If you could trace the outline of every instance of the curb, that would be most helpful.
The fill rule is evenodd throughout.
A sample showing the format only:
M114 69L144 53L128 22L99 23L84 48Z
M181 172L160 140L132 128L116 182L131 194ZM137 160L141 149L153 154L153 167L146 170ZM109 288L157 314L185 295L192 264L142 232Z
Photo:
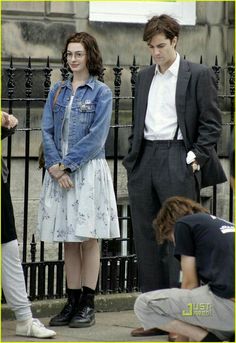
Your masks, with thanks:
M129 310L132 310L136 299L140 293L136 292L132 293L121 293L117 294L97 295L95 298L95 307L97 312L117 312ZM36 301L38 300L32 302L31 305L33 316L37 318L48 317L52 316L60 312L62 308L66 301L65 297L60 299L52 299L44 300ZM14 320L15 318L13 311L4 303L1 307L2 314L1 317L2 321L7 320Z

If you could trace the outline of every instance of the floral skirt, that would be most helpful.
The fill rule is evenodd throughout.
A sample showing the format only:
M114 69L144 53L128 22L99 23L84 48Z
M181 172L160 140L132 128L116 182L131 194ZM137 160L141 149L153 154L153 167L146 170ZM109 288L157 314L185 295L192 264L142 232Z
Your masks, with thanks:
M38 218L38 225L39 237L42 241L51 242L81 242L90 238L102 238L106 239L120 237L116 202L110 170L105 159L96 159L90 161L70 175L75 187L68 190L61 188L56 180L51 177L47 171L45 174L42 191L40 198Z

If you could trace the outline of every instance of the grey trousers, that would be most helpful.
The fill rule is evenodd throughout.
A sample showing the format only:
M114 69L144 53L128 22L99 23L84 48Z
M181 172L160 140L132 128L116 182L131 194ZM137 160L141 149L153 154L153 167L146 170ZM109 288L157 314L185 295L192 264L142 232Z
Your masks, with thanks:
M26 291L24 276L20 259L19 256L18 240L14 240L7 243L2 244L2 273L1 271L2 279L2 286L7 303L12 310L13 310L17 320L22 321L32 318L31 305L28 299Z
M190 290L188 289L168 289L149 292L142 294L137 298L134 306L134 310L136 315L145 329L156 327L160 328L164 325L176 319L197 326L201 327L216 334L221 339L227 339L234 333L234 302L228 299L217 297L209 288L207 285Z
M145 141L141 157L137 163L134 169L128 176L128 187L133 231L138 263L138 269L141 292L147 292L153 290L179 286L179 264L173 255L173 246L167 243L162 245L157 245L152 224L163 202L169 197L178 195L197 200L199 196L199 187L191 166L186 164L186 152L183 141L157 141L153 142Z

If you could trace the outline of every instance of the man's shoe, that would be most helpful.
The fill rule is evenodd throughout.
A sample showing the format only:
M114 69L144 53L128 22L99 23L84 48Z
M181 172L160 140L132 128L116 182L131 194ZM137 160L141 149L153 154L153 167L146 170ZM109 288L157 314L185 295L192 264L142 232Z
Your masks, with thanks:
M220 339L214 334L210 332L208 332L208 334L200 341L205 342L222 342L222 340Z
M52 330L47 329L38 319L32 319L32 321L31 322L26 324L27 325L21 325L18 323L16 327L16 335L19 336L23 336L39 338L51 338L55 336L56 336L56 332Z
M94 308L87 306L82 307L84 308L80 307L80 308L76 314L74 315L69 324L69 327L72 328L80 328L89 327L95 324L95 312Z
M168 335L168 332L162 330L157 328L153 328L145 330L144 329L143 327L139 327L141 328L137 328L131 331L131 336L136 337L150 336L163 335Z

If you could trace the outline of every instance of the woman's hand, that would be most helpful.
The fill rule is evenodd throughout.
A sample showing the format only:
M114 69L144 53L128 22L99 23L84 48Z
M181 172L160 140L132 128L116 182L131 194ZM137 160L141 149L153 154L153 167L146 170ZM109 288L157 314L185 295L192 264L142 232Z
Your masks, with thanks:
M67 173L64 173L58 180L58 182L60 186L61 187L67 189L73 188L74 186L74 185L70 177Z
M48 169L49 174L59 182L60 187L67 189L72 188L74 187L73 183L70 177L67 172L63 171L62 172L59 168L59 164L56 164L52 166Z
M57 180L65 174L65 171L61 171L59 168L59 164L56 164L52 166L48 169L49 174L54 178Z

